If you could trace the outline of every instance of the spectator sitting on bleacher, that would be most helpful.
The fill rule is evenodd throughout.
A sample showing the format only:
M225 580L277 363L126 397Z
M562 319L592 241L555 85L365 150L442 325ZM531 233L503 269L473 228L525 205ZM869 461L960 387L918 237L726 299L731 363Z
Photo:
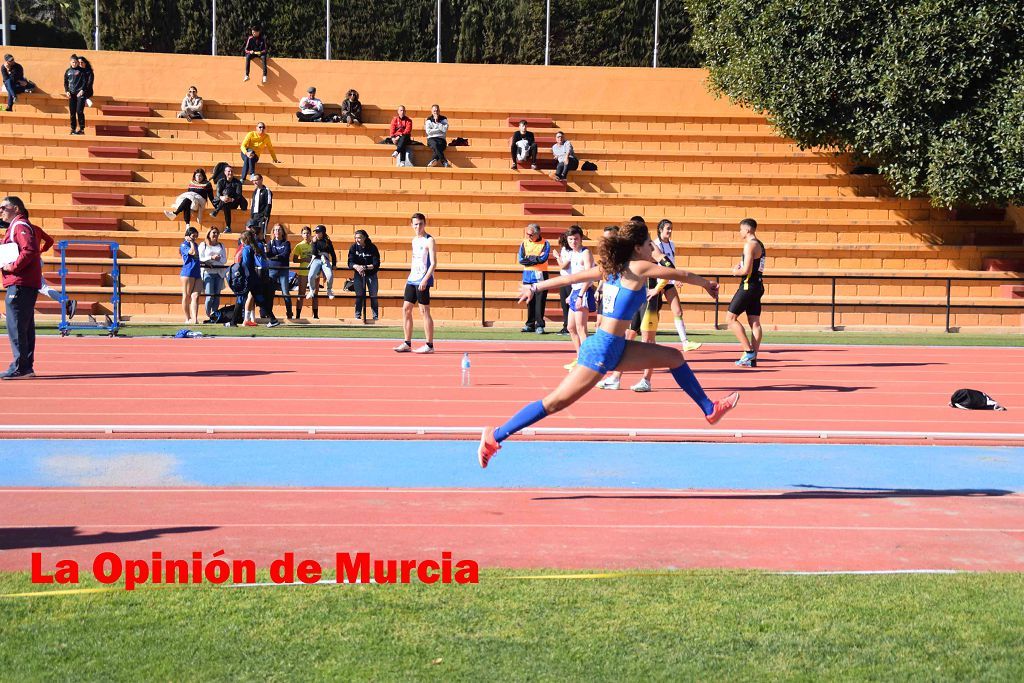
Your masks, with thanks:
M426 166L431 167L439 163L444 167L451 166L446 158L444 152L447 146L446 136L449 126L448 119L440 113L439 105L433 104L431 110L431 115L425 119L425 130L427 138L427 144L433 152L433 157Z
M411 141L411 134L413 126L412 120L406 116L406 109L404 105L397 108L397 115L391 120L389 138L396 148L392 155L396 160L396 166L412 166L411 156L411 152L407 149Z
M525 119L519 121L519 128L513 135L511 139L511 170L518 170L518 164L529 162L532 169L537 169L536 165L538 149L534 134L527 130L527 121Z
M552 147L552 154L557 164L554 178L562 182L566 182L568 173L575 170L579 167L579 163L574 151L572 143L565 138L564 132L560 131L556 133L556 142Z
M251 203L250 216L247 227L252 228L258 240L263 240L269 223L272 207L273 195L269 188L264 185L262 175L256 173L253 178L254 190Z
M8 94L6 107L7 111L13 111L13 106L17 98L17 95L23 93L32 93L36 85L32 82L25 79L23 66L15 61L14 55L9 54L4 55L4 63L0 67L3 82Z
M181 106L181 111L177 114L177 118L184 118L191 122L193 119L203 119L203 98L198 95L197 86L191 86L182 101Z
M245 74L242 82L249 80L250 62L254 59L260 59L262 63L262 82L267 83L267 62L269 51L269 42L266 37L262 34L261 26L255 25L250 28L250 35L247 37L244 48L245 60Z
M346 123L360 125L362 121L362 105L359 99L359 94L355 89L351 89L346 93L346 97L341 106L341 120Z
M84 110L85 106L85 89L87 85L88 76L85 71L80 68L77 55L71 55L69 67L64 73L64 89L69 101L71 134L84 134L85 122Z
M316 87L310 87L307 91L307 95L300 100L299 105L299 111L295 114L299 122L322 122L324 114L323 102L316 96Z
M238 208L247 208L247 203L242 193L242 186L240 181L234 177L232 167L228 166L224 169L224 176L217 184L216 195L213 201L214 209L210 216L215 216L220 211L224 210L225 228L226 233L231 233L231 210Z
M270 136L265 131L266 127L263 122L258 122L255 131L249 131L240 146L243 164L241 181L243 182L247 179L252 180L256 172L256 166L260 158L259 154L265 148L270 154L274 163L278 162Z
M93 89L95 77L95 74L90 62L83 56L78 56L79 68L85 72L86 76L86 84L84 89L85 101L85 105L89 107L93 106L92 98L94 93Z
M186 228L191 227L191 219L193 210L197 212L197 219L201 223L203 209L208 201L213 201L213 187L207 179L205 172L202 168L197 168L194 172L192 179L188 186L187 190L177 197L172 205L173 209L164 212L169 219L174 220L178 214L183 213Z

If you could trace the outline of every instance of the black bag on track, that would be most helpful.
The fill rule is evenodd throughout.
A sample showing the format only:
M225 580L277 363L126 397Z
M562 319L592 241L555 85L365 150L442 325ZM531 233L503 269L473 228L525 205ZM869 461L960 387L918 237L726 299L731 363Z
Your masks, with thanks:
M985 393L974 389L959 389L952 394L949 406L966 410L990 410L1005 411L1006 409Z

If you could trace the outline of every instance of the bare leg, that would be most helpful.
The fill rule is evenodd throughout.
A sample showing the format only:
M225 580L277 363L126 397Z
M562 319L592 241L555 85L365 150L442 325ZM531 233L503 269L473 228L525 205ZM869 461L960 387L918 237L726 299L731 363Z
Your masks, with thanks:
M425 338L428 344L432 344L434 340L434 324L429 305L420 304L419 307L423 318ZM409 316L409 331L406 338L410 338L412 326L412 310L410 305Z
M760 320L760 316L752 316L748 314L748 321L751 327L752 346L751 351L756 354L758 352L763 336L763 332Z
M403 303L403 329L406 341L411 341L413 332L413 304L407 301Z
M641 338L643 343L653 344L656 343L657 331L653 330L654 331L643 331ZM650 382L653 376L653 368L646 368L643 373L643 378Z
M186 324L190 323L190 310L191 284L192 278L186 277L180 277L182 289L182 307Z
M727 315L727 323L740 343L744 352L748 352L752 351L750 342L747 337L746 331L736 314L729 312Z

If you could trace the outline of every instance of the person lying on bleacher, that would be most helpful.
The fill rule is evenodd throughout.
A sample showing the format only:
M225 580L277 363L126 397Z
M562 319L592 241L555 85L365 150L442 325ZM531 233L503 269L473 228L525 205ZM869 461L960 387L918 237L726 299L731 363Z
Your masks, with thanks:
M299 111L295 114L299 122L323 122L324 108L323 103L316 95L316 87L310 87L307 91L307 95L300 100L299 105Z

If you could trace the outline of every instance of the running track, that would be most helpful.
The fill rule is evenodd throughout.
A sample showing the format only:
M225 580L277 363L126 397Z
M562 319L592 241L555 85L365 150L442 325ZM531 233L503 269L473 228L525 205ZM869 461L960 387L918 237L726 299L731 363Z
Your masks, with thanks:
M39 341L36 381L4 383L5 407L0 426L29 425L197 425L252 426L251 437L267 437L261 426L475 427L502 422L526 402L542 396L564 376L561 366L573 358L569 342L440 342L434 355L394 354L392 341L259 339L129 339L45 337ZM1024 348L942 348L807 346L766 346L756 370L735 368L736 346L715 345L690 354L690 362L711 398L736 390L742 391L741 405L718 426L723 429L847 430L1024 434L1024 401L1024 383L1014 377L1024 364ZM652 394L594 391L572 407L537 426L571 429L575 438L587 438L591 428L707 429L701 414L665 373L658 373ZM959 411L947 407L950 394L959 387L980 388L1012 408L1009 412ZM459 387L459 361L466 350L471 354L473 386ZM626 376L625 387L639 378Z

